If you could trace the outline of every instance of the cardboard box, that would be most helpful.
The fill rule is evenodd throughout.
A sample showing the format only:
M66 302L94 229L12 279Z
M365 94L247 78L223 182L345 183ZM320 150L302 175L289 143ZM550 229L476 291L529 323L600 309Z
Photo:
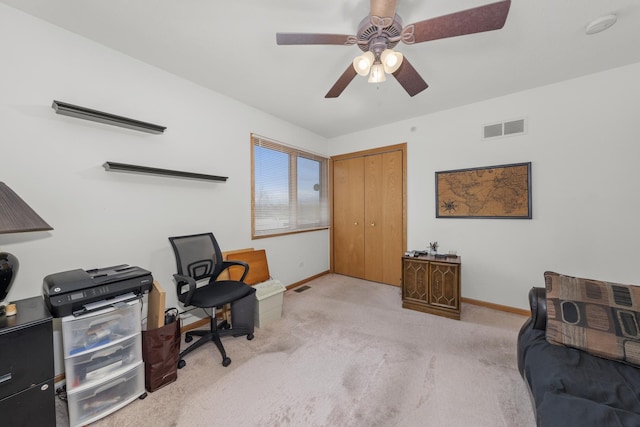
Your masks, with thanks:
M164 316L166 300L166 292L158 282L154 280L153 285L148 295L148 305L147 326L147 330L158 328L164 326Z

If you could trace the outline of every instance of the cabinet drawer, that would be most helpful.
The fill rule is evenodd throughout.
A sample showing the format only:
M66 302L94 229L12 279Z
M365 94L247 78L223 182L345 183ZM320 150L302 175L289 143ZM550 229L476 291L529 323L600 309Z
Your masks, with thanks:
M142 360L141 342L140 333L134 336L105 347L65 359L65 374L67 381L67 389L69 390L83 386L89 386L90 383L102 381L108 376L115 376L131 368L132 365Z
M42 383L32 385L31 387L5 399L0 399L0 414L2 414L1 425L5 426L20 427L38 426L39 427L56 427L54 384L53 378L50 379Z
M15 329L7 333L0 335L0 345L2 349L0 353L0 399L1 399L28 388L33 384L37 384L53 378L54 374L53 357L53 336L52 321L33 325L29 327Z
M137 300L118 308L109 308L77 317L67 316L62 319L64 358L94 351L99 348L104 348L115 342L139 333L141 323L140 304Z
M106 381L89 388L69 391L67 396L68 400L69 417L71 426L82 425L88 424L106 415L119 409L140 396L145 393L144 384L144 365L140 362L130 370L112 380Z

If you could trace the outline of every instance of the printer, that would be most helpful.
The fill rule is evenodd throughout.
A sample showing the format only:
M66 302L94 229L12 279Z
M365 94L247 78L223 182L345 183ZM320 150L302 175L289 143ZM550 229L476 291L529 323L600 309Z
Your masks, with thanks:
M139 267L124 264L115 266L88 270L77 269L48 275L43 279L43 296L48 309L54 317L62 317L72 314L77 315L87 312L86 305L96 301L111 299L129 293L139 296L149 291L153 283L153 279L150 272Z

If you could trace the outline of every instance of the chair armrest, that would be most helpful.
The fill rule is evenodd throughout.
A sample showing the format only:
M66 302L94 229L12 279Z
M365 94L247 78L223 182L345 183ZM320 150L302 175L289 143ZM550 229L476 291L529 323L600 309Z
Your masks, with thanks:
M532 287L529 293L529 302L531 310L532 329L546 330L547 316L546 293L546 289L539 287Z
M222 262L222 271L232 266L239 266L244 267L244 272L239 281L243 283L249 271L249 266L247 262L236 260L227 260Z
M185 306L191 306L190 302L194 292L195 292L197 285L195 279L191 278L191 277L178 274L173 275L176 281L178 299L184 292L185 286L188 286L185 297L183 302Z

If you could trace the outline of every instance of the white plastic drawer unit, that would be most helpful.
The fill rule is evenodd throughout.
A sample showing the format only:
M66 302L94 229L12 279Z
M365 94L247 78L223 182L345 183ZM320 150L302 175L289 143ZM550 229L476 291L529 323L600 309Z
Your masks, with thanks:
M90 387L81 387L68 392L67 396L70 422L71 426L81 426L97 420L121 408L139 397L144 391L144 364L140 361L129 370L117 377Z
M141 323L140 302L137 300L123 304L117 308L111 307L77 317L67 316L62 319L63 343L65 359L84 354L121 342L139 333Z
M141 343L138 335L136 335L111 345L70 357L65 362L65 374L68 389L84 386L93 382L96 383L105 379L111 376L116 376L130 368L134 364L142 360Z

